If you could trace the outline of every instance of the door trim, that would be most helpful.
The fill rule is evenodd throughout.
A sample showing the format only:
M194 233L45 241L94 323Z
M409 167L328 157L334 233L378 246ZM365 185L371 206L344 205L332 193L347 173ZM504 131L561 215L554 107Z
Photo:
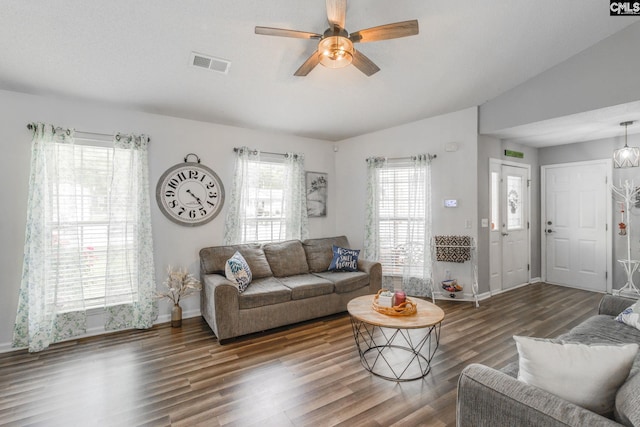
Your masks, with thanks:
M584 166L605 164L606 168L606 180L607 188L610 189L612 181L612 159L601 159L599 160L572 162L563 163L541 166L540 179L541 183L540 190L540 203L541 261L541 280L546 283L546 277L547 273L546 266L546 243L545 224L544 224L546 208L546 173L547 169L575 166ZM612 257L613 228L612 223L612 205L608 204L606 210L606 226L607 230L606 235L606 267L607 271L606 278L606 292L611 294L612 290L613 268Z
M528 200L526 212L527 217L527 221L529 225L527 229L527 239L528 243L527 248L527 262L529 266L527 277L527 283L510 288L505 290L503 284L504 273L502 259L502 236L500 236L500 255L499 253L501 270L500 281L500 289L491 290L491 282L489 287L491 295L496 295L503 292L514 289L527 284L531 283L531 237L531 184L531 165L512 161L495 158L489 158L489 172L488 176L490 193L489 196L489 206L491 206L491 173L495 167L510 166L525 169L526 171L528 185L527 186L527 194ZM492 258L491 250L489 256L491 266ZM489 237L489 244L491 247L491 242Z

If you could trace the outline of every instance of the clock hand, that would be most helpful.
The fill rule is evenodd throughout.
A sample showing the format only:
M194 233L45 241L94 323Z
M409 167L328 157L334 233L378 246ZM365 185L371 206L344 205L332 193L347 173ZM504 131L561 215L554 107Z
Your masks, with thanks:
M190 194L202 207L202 203L200 199L201 198L199 198L195 195L192 193L190 189L187 189L186 192Z

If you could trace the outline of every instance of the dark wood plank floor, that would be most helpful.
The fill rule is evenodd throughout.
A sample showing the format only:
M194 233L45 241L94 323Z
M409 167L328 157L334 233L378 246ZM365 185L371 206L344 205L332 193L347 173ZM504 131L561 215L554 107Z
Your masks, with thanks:
M534 284L481 301L480 309L467 302L439 301L446 314L442 327L440 344L429 375L423 380L401 383L390 382L371 375L362 368L357 355L348 316L343 314L233 341L221 346L202 319L186 319L180 329L159 325L148 331L129 331L57 344L38 354L19 351L0 355L0 425L75 426L105 425L130 426L319 426L332 425L355 426L455 426L456 384L459 373L468 363L481 363L498 368L517 359L513 334L553 338L596 312L600 294L543 284Z

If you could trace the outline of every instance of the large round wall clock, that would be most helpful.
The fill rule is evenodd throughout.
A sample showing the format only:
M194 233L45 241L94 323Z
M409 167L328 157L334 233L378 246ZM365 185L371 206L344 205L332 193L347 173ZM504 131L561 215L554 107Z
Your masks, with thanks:
M201 164L197 155L190 153L184 159L184 163L177 164L171 167L160 177L156 189L156 199L162 213L170 220L183 226L195 226L202 225L210 221L218 215L224 203L224 188L221 180L213 170ZM197 162L191 162L187 159L192 155L196 157Z

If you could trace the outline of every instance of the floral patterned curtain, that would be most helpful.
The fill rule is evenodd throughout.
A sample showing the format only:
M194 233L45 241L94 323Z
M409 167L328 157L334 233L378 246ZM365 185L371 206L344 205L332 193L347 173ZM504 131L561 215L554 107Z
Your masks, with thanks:
M246 222L247 213L252 211L250 205L253 201L255 195L249 194L252 190L258 188L257 178L259 176L251 173L251 162L260 162L260 152L257 150L252 150L247 147L241 147L236 150L236 155L234 175L233 181L228 202L228 209L225 221L224 238L225 245L240 243L244 241L244 226Z
M150 328L157 317L157 306L155 298L156 288L153 255L153 243L150 214L150 205L148 171L148 148L149 138L145 135L131 135L115 134L113 142L113 169L109 205L109 243L107 257L107 273L105 281L106 330L116 330L130 328L143 329ZM128 288L125 292L108 285L118 280L123 273ZM129 243L127 252L120 249ZM123 299L133 301L123 303Z
M432 273L431 238L432 233L431 226L431 158L427 155L412 156L412 166L409 190L409 211L407 229L407 241L402 281L402 288L407 294L417 296L431 296L432 291L431 282Z
M380 188L378 170L386 165L386 159L381 157L372 157L367 159L367 188L366 186L367 195L365 211L365 232L363 252L363 258L369 260L376 261L380 260L380 256L379 249L380 245L379 238L379 218L378 211Z
M305 178L304 155L289 152L285 154L285 165L286 167L284 192L285 198L286 224L285 226L286 232L285 240L297 239L302 240L308 238L308 218L306 198L306 187Z
M151 326L156 314L152 293L155 288L150 216L146 136L117 136L113 148L103 148L96 159L105 165L103 175L94 174L89 160L85 159L89 152L75 142L74 131L40 123L32 125L33 135L23 270L13 341L14 347L28 347L30 351L41 351L52 343L86 333L86 309L101 306L105 309L106 329L129 327L145 328ZM105 247L95 247L87 243L92 237L108 243ZM118 282L117 298L111 285ZM100 221L91 221L94 217L99 217Z

